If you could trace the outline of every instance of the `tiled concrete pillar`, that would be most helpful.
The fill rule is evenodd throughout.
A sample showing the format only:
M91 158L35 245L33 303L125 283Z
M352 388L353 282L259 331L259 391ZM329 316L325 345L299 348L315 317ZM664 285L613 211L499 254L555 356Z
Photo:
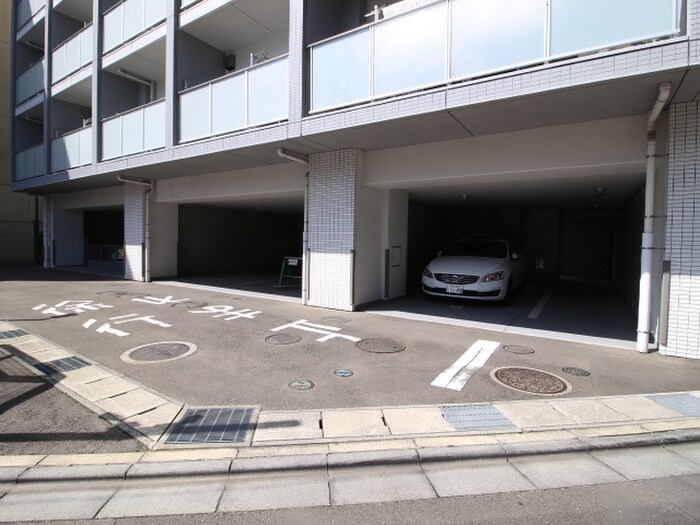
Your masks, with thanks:
M700 359L700 141L700 102L673 105L670 110L670 124L666 251L666 258L670 263L670 272L668 296L668 316L666 345L661 346L661 353L674 356Z
M145 273L145 223L146 201L146 187L133 184L124 184L124 232L125 254L125 278L133 280L143 280Z
M312 155L310 159L308 198L308 224L307 228L308 242L308 304L316 306L352 311L354 303L353 292L354 254L356 234L355 221L357 184L363 155L359 150L348 149Z

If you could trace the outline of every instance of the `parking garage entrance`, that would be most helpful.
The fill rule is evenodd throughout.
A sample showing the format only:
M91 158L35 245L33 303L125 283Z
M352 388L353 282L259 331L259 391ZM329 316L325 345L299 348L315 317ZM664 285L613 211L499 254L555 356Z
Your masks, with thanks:
M124 261L125 257L124 244L124 210L122 206L106 209L92 209L83 211L83 233L85 254L84 258L86 270L91 272L123 278L124 274Z
M259 293L278 295L301 298L301 286L303 222L303 199L299 203L267 205L261 203L251 206L229 203L179 204L178 276L180 280L198 284L221 287Z

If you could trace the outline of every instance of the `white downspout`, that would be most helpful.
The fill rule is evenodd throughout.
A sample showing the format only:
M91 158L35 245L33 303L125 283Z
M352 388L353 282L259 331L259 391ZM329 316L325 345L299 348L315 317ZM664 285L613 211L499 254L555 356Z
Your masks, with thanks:
M151 282L150 245L150 197L153 191L154 185L152 181L147 181L127 178L123 176L117 176L117 180L124 183L139 185L147 188L145 195L144 226L144 244L145 248L144 259L144 271L143 282Z
M651 295L652 273L654 242L655 188L656 178L655 174L656 150L656 122L662 110L670 95L671 83L666 82L659 85L657 99L648 117L646 129L647 137L646 180L645 195L644 228L642 236L641 268L640 281L637 339L636 350L645 353L649 352L649 345L651 318Z

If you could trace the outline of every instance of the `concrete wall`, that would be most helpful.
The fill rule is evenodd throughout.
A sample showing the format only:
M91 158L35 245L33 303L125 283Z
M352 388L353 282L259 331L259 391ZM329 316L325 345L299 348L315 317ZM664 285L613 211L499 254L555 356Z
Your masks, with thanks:
M399 190L384 191L383 214L381 221L383 228L382 246L385 259L382 266L384 270L382 277L382 291L381 298L390 299L402 296L406 293L406 289L408 246L408 225L409 201L407 192Z
M176 83L178 91L201 84L225 74L224 61L225 56L223 52L207 44L183 31L178 32L178 43L177 70L178 78Z
M67 210L56 208L53 211L53 237L54 261L54 266L71 266L84 264L85 256L85 249L83 235L83 215L82 211L74 210Z
M151 256L150 260L151 268L151 278L158 278L176 276L178 272L178 206L174 204L164 204L152 201L150 205L150 224L151 230L150 234Z
M384 254L385 236L389 234L384 223L388 220L386 206L387 192L366 186L363 180L363 155L358 156L358 166L355 211L356 233L354 251L355 255L354 274L354 306L360 305L375 301L383 296L384 262Z

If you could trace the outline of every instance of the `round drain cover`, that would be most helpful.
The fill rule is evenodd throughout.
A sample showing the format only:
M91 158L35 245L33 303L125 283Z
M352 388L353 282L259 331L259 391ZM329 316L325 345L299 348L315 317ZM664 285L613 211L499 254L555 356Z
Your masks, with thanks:
M334 372L336 376L345 378L346 377L350 377L354 374L351 370L345 369L339 369Z
M506 351L516 354L533 354L535 351L531 348L526 346L518 345L504 345L503 348Z
M397 353L406 349L404 344L391 339L383 338L374 338L372 339L363 339L356 343L357 347L365 351L373 353Z
M276 333L265 338L265 341L271 344L280 345L286 345L296 343L302 340L301 336L294 334L280 333Z
M121 356L121 360L134 364L145 364L165 362L183 358L190 355L196 351L197 347L195 344L187 342L160 342L140 346L127 351Z
M316 385L312 381L305 379L299 379L293 381L288 384L289 387L295 390L304 391L312 389Z
M171 304L172 307L175 307L189 309L195 309L204 307L209 304L205 302L191 301L182 301L184 302L179 302Z
M536 369L523 367L502 367L491 370L491 377L506 387L522 392L544 395L559 395L569 393L573 387L565 380L548 372Z
M573 367L564 367L561 371L570 375L581 377L587 377L591 375L590 371L584 369Z

